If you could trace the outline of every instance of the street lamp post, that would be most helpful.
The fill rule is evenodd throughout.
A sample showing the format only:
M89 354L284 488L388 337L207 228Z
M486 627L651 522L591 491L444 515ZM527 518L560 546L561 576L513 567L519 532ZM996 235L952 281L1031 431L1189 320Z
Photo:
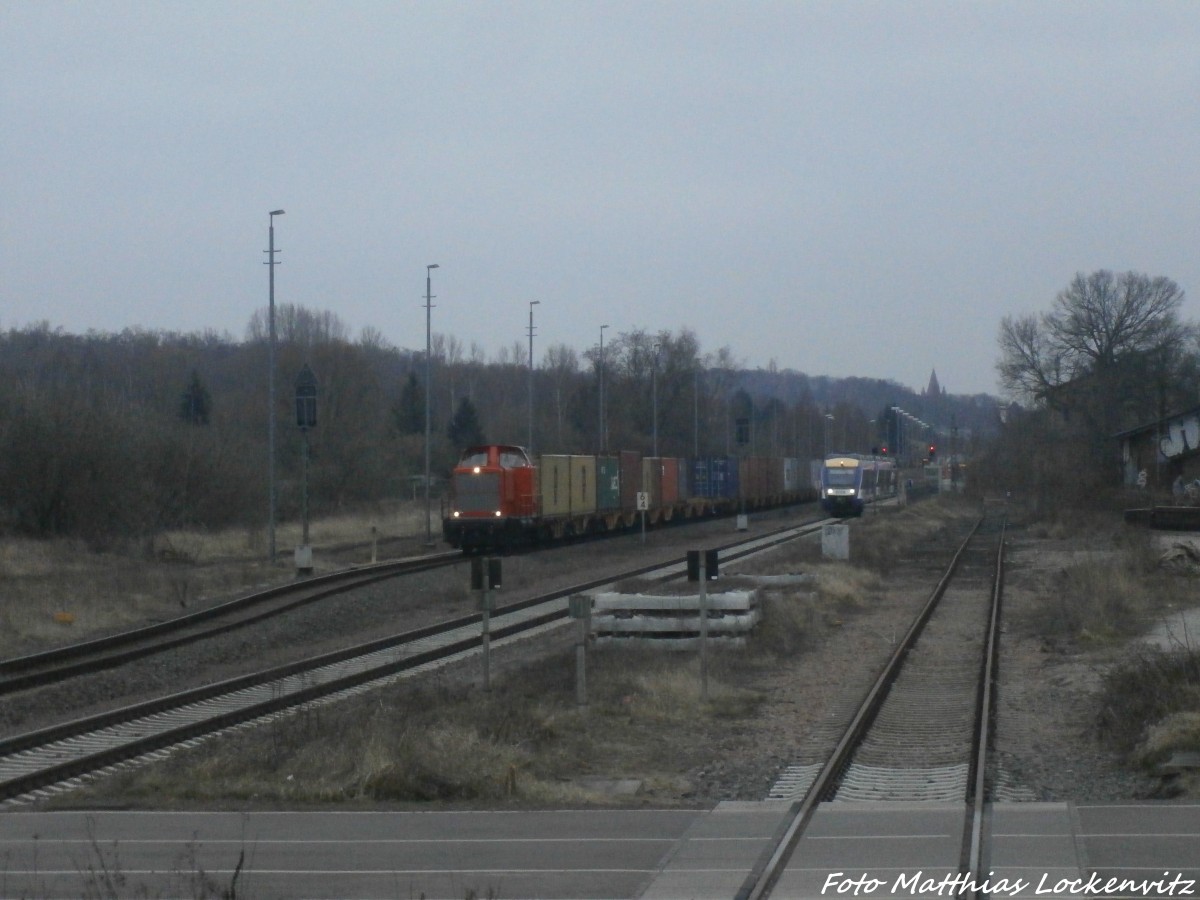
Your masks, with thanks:
M276 530L275 445L275 355L276 336L274 288L274 269L277 264L275 260L274 233L274 216L285 214L283 209L269 211L269 244L267 264L269 268L268 347L268 380L269 384L268 413L268 442L269 546L268 550L269 562L274 564L276 556Z
M600 326L599 365L598 419L598 438L599 452L604 453L606 446L604 397L604 331L609 327L607 324Z
M431 472L431 312L433 295L431 293L431 270L439 268L438 264L427 264L426 320L425 391L425 443L424 466L424 489L426 528L426 547L433 547L431 516L430 482Z
M659 355L661 344L657 343L654 346L654 351L652 365L652 454L656 459L658 456L658 432L657 409L657 372L659 361Z
M693 374L693 458L699 458L699 368L698 365Z
M894 436L889 436L889 440L892 444L897 467L902 467L902 446L900 438L900 411L898 406L891 406L892 420L895 430Z
M529 413L528 444L528 452L532 457L534 445L534 366L533 345L533 339L535 334L534 323L534 306L539 305L540 301L529 301L529 325L528 329L529 345L529 383L528 387Z

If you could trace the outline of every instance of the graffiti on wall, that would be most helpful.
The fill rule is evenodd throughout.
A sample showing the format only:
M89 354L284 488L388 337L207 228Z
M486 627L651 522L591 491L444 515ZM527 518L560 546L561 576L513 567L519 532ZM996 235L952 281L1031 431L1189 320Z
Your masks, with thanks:
M1194 451L1200 450L1200 414L1194 414L1174 420L1169 423L1165 432L1159 439L1159 452L1168 459L1175 458Z

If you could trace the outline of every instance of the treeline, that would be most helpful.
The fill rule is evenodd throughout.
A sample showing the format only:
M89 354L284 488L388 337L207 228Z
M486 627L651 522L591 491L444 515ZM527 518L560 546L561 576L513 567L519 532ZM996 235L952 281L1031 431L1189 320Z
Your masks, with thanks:
M99 543L146 537L179 527L210 528L265 525L268 469L268 343L265 311L255 314L242 341L224 333L182 334L135 330L74 335L43 325L0 333L0 529L34 535L71 535ZM561 344L548 347L534 371L533 441L536 452L593 453L600 448L654 451L666 456L739 452L816 458L826 449L867 450L881 441L876 409L898 401L911 410L922 400L891 382L811 380L795 372L745 371L728 348L705 354L693 332L651 334L637 329L605 342L602 364L598 345L580 352ZM317 426L310 435L309 498L313 515L380 500L413 496L425 462L425 353L395 348L370 328L354 339L335 314L282 305L276 314L276 476L279 517L284 520L300 515L301 438L293 413L295 379L307 363L318 379ZM466 348L454 338L436 334L430 359L432 474L443 478L463 445L482 440L527 444L530 428L528 348L518 342L489 359L478 345ZM601 367L606 401L600 412Z
M1118 433L1196 406L1200 382L1200 329L1179 317L1185 294L1172 279L1135 272L1099 271L1077 274L1056 297L1049 312L1004 318L999 329L1000 356L996 364L1003 386L1025 405L1011 407L997 438L977 463L976 472L985 485L1021 492L1039 508L1104 504L1121 484L1122 463Z

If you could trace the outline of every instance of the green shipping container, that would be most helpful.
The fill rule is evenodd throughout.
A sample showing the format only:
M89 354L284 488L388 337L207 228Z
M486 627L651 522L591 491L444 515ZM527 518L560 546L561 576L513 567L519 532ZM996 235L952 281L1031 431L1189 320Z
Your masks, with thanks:
M603 511L616 510L620 508L621 493L620 486L620 472L619 457L597 457L596 462L597 469L596 500L598 510Z

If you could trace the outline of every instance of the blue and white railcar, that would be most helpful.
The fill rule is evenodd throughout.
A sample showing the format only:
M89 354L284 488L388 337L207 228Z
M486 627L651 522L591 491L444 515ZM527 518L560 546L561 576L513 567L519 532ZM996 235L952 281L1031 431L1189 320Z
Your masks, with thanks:
M822 465L820 487L822 508L834 516L860 516L866 503L895 494L895 470L893 460L854 454L843 454L827 457Z

